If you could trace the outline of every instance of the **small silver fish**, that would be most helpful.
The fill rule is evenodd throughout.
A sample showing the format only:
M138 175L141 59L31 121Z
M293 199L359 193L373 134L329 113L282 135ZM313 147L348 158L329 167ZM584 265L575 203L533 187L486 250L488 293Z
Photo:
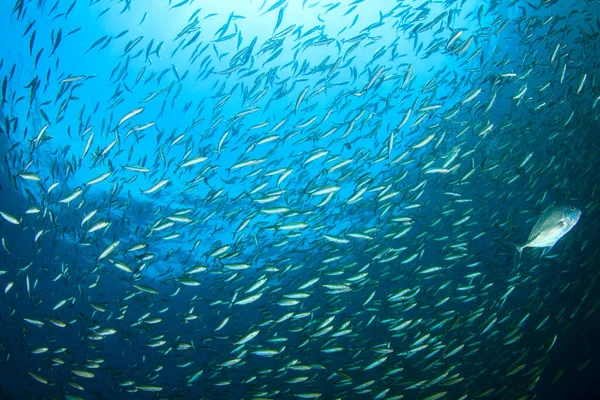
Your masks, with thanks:
M531 232L525 244L521 245L516 245L517 254L515 266L518 266L521 254L524 248L529 247L540 248L544 248L543 255L547 254L557 242L573 228L579 220L582 214L580 210L575 207L563 205L554 207L541 214Z

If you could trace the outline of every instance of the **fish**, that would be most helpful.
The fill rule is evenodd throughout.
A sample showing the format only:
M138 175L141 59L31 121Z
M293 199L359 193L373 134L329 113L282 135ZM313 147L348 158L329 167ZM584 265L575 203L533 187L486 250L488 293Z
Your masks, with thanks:
M0 215L8 222L15 225L19 225L21 222L15 217L10 214L0 211Z
M155 184L151 187L145 190L140 189L140 192L144 194L150 194L155 192L159 190L170 182L170 180L168 179L163 179Z
M559 205L551 208L541 214L538 218L528 237L527 241L521 245L515 245L516 251L515 267L519 265L521 255L524 249L528 247L535 248L544 248L542 255L548 254L556 243L570 231L571 231L580 219L582 215L582 211L573 206L567 205Z
M574 397L569 381L592 387L598 308L598 239L588 222L599 218L597 175L599 156L598 4L573 0L515 1L313 1L263 0L243 8L236 2L201 2L196 0L142 1L12 0L0 14L6 45L0 48L0 270L3 372L0 376L3 398L122 398L142 394L164 398L329 399L514 399ZM509 246L533 211L576 202L586 223L575 230L541 217L528 240ZM526 247L540 247L546 253L528 268L506 268ZM567 235L573 235L564 251L547 252Z
M138 115L144 111L144 109L143 107L139 107L129 112L121 118L121 119L117 125L118 128L120 126L128 120Z

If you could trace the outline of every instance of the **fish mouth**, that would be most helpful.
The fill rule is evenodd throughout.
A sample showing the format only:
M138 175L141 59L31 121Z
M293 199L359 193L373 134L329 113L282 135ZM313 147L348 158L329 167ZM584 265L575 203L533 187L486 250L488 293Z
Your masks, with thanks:
M575 214L573 215L571 219L573 223L573 225L577 223L580 219L582 216L582 211L578 209L577 209Z

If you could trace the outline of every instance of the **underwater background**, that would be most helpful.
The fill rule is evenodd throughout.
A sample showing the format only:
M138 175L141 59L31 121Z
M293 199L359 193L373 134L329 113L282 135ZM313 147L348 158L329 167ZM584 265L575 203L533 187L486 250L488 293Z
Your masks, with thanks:
M0 239L0 399L472 399L598 399L599 269L598 199L600 89L599 72L600 4L596 1L421 1L363 0L326 2L313 0L9 0L0 2ZM539 216L561 204L582 210L581 218L552 248L525 248L519 260L514 247L526 244Z

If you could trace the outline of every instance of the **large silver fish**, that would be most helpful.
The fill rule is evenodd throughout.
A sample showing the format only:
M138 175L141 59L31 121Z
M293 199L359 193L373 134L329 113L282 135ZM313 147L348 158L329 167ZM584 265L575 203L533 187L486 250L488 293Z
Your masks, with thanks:
M540 215L527 240L523 245L516 245L517 254L516 265L518 266L521 254L524 248L529 247L540 248L544 248L542 255L547 254L557 242L573 228L580 218L583 213L575 207L563 205L554 207L548 210Z

